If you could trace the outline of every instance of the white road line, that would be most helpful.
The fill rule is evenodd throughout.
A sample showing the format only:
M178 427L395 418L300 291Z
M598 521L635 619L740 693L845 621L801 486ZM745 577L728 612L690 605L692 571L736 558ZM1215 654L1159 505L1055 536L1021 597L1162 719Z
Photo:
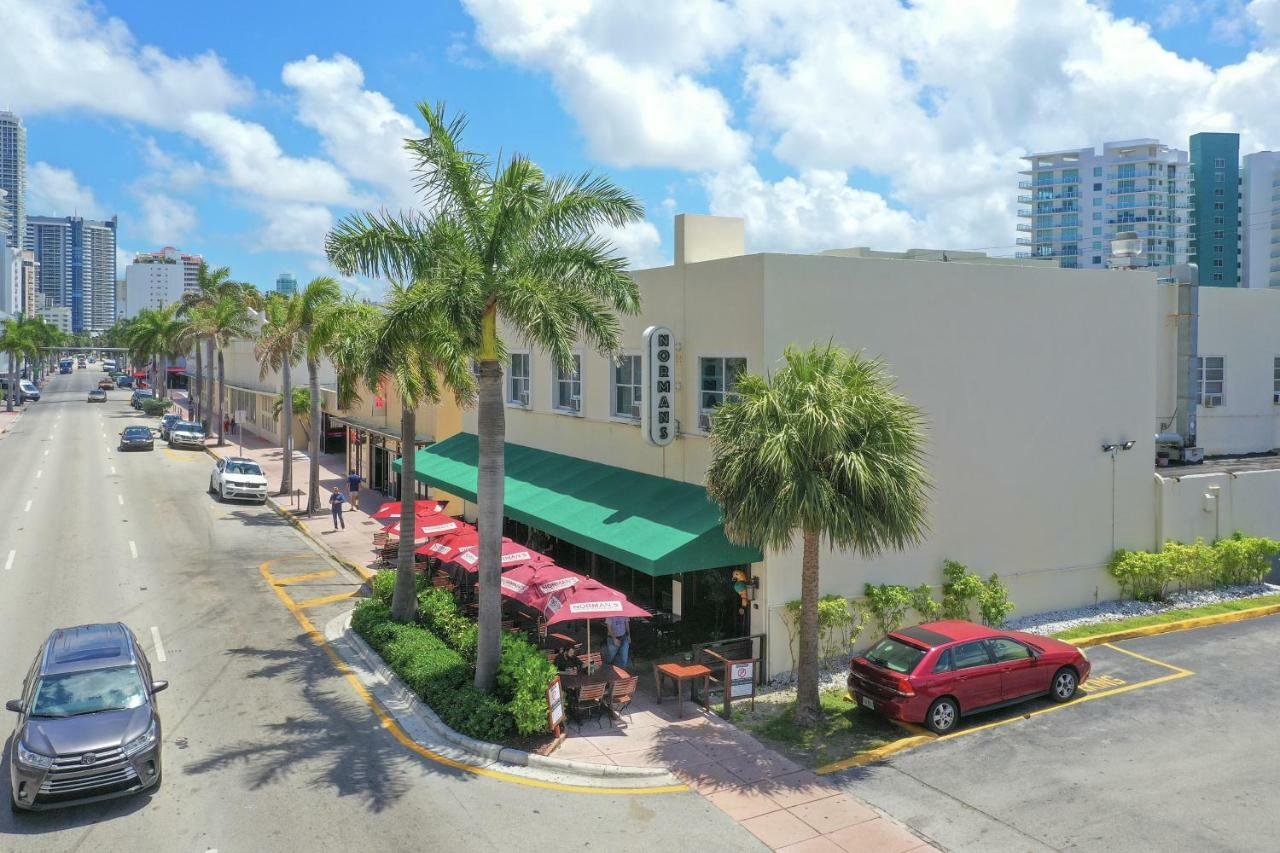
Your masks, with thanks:
M38 470L36 477L36 479L40 479L42 476L42 470Z
M49 455L49 451L47 448L44 452L44 456L48 457L47 456Z
M114 466L111 466L111 474L115 475L116 474L116 470Z
M157 627L152 625L150 629L153 639L155 652L157 657L160 662L164 662L167 660L165 650Z
M117 495L118 503L118 504L122 506L123 504L123 499L122 495Z
M24 512L29 512L32 506L32 501L28 500L25 505Z
M16 554L16 551L12 550L9 553L4 566L4 571L10 571L14 562Z
M137 547L134 541L130 539L129 546L132 557L136 559L138 556L138 552Z

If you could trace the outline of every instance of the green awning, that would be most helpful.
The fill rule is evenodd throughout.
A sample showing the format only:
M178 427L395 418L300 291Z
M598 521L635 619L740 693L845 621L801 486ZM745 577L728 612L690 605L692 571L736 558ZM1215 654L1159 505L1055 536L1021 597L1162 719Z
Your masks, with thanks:
M703 487L515 444L505 444L505 515L590 551L655 576L762 561L760 550L731 544L725 537L719 507L709 499ZM478 443L475 434L461 433L416 453L417 481L476 502Z

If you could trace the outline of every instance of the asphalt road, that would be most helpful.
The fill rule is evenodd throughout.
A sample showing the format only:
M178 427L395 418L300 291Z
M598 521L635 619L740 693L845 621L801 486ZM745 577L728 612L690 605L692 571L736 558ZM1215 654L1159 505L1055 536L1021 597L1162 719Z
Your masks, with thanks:
M266 560L284 558L279 565L333 567L273 511L253 505L221 505L205 493L212 461L199 451L118 452L118 433L125 425L146 421L128 409L128 391L111 392L108 404L86 404L87 392L103 374L92 368L52 378L39 401L0 440L0 465L6 485L0 539L0 691L13 699L39 644L53 627L122 619L137 633L169 689L158 698L164 723L164 782L157 793L52 812L14 816L0 808L0 849L7 851L338 851L443 850L520 851L696 849L702 851L763 849L750 834L693 792L639 796L575 794L498 781L426 761L397 744L311 641L264 580L258 567ZM313 582L305 594L318 597L353 588L355 581L341 572ZM342 605L325 605L310 615L321 626ZM9 724L6 720L3 784L8 785Z
M1280 615L1266 618L1134 640L1088 650L1096 674L1108 675L1097 697L1024 718L1017 714L973 720L970 732L895 755L883 763L844 772L835 778L851 793L868 800L949 850L988 853L1040 851L1271 851L1277 849L1280 821L1274 790L1280 781L1274 711L1280 704ZM982 728L983 723L1013 717L1012 723Z

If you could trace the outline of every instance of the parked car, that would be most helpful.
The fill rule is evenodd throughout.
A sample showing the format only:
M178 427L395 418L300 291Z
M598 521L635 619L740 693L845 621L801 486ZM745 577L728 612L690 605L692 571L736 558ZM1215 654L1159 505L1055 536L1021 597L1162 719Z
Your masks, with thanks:
M121 433L120 450L154 450L154 436L150 427L142 426L128 426Z
M922 724L940 735L952 731L963 716L1047 696L1057 702L1067 702L1075 696L1079 685L1088 679L1091 665L1081 649L1051 638L1019 632L997 630L965 621L937 621L894 631L874 645L866 654L852 658L847 686L856 703L887 717Z
M167 681L154 679L149 661L131 630L122 623L85 625L55 630L42 645L22 686L22 698L7 701L5 708L19 715L11 742L11 809L17 813L114 798L157 787L162 780L161 722L154 696L168 687Z
M114 390L116 386L114 381L109 378L104 378L98 382L97 387L104 390Z
M206 437L204 431L198 423L186 421L177 421L170 426L167 435L167 439L170 447L191 447L204 448L206 441Z
M163 415L159 428L161 440L168 441L170 430L175 423L181 421L181 415L170 413Z
M133 378L122 374L114 377L118 388L133 388Z
M106 391L100 388L96 388L89 391L87 402L92 403L105 403L107 400L107 395Z
M267 479L258 463L247 458L232 457L218 460L211 473L209 491L214 492L223 500L233 498L252 499L265 504L268 486Z
M31 381L24 379L18 379L18 402L39 401L41 397L40 391ZM9 392L8 377L0 378L0 398L7 397Z
M141 400L155 397L151 390L139 389L134 391L131 397L130 404L132 408L141 410L142 406Z

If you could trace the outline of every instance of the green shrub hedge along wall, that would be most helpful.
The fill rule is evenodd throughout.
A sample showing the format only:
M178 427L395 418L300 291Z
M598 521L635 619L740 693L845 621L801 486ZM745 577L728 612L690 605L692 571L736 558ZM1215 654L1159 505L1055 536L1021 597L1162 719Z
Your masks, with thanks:
M1117 551L1107 569L1120 585L1122 594L1140 600L1162 600L1174 589L1186 590L1261 582L1271 570L1271 557L1280 551L1280 542L1262 537L1246 537L1238 531L1228 538L1209 545L1201 538L1190 544L1168 541L1160 552Z

